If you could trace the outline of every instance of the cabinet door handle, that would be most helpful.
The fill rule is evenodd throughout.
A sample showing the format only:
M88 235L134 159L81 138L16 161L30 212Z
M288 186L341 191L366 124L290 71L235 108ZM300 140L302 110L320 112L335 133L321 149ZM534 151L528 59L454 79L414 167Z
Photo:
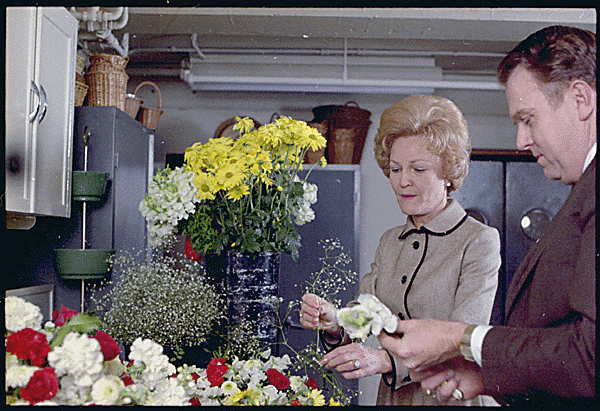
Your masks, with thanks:
M33 92L37 98L37 104L35 110L29 114L29 122L33 122L38 114L40 110L41 98L39 89L33 80L30 87Z
M48 105L47 102L47 95L43 86L41 84L40 86L40 92L42 99L41 104L43 105L38 122L41 123L44 118L46 114Z

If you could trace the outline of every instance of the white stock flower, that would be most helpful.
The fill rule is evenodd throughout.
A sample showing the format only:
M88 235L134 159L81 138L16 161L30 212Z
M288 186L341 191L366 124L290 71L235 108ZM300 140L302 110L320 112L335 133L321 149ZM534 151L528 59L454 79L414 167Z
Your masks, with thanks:
M105 406L117 404L121 396L121 393L125 386L122 380L118 376L109 375L96 381L92 387L91 394L92 401L96 405L103 405Z
M12 365L11 367L7 366L5 376L5 389L11 388L24 387L26 386L33 375L39 368L34 366L24 365Z
M13 296L8 296L5 300L5 327L7 331L16 332L26 328L31 328L39 331L43 320L43 316L40 309L35 305L30 303L19 297Z
M176 378L164 378L160 380L152 394L152 401L147 405L168 406L183 406L190 405L184 389L183 387L179 385Z
M262 390L262 394L264 395L266 403L269 405L285 405L287 399L286 394L278 389L272 385L266 385Z
M55 347L48 355L48 361L51 367L55 369L57 376L62 376L68 374L74 377L75 384L81 386L91 386L98 378L103 368L103 357L99 342L85 334L81 335L75 332L70 332L65 338L61 346Z
M139 337L132 343L129 359L133 360L137 363L143 363L145 367L141 375L144 382L152 391L163 379L176 372L175 366L169 362L169 358L163 354L163 348L155 342L149 339L143 339Z
M153 246L161 245L174 233L180 220L188 218L195 210L195 204L201 201L196 196L198 191L192 180L196 174L192 171L187 171L182 167L178 167L173 170L165 169L156 174L153 181L149 183L148 190L138 208L147 221L150 241Z

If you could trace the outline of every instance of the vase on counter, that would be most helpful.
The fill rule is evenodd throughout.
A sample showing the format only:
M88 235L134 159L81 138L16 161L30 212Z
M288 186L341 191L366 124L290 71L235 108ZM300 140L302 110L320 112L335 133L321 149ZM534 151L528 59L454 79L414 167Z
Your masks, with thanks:
M281 256L281 252L272 252L250 253L229 251L220 255L212 254L205 255L205 270L208 279L212 281L218 291L225 295L227 307L227 318L229 327L241 325L245 320L252 324L253 332L252 336L256 338L260 344L266 347L278 342L278 297L279 287L278 282Z

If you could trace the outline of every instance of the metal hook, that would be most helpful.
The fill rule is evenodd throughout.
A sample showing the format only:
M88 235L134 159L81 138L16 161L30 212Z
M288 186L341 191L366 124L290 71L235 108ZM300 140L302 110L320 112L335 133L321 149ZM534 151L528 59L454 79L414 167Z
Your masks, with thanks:
M85 126L84 129L83 137L85 146L87 147L89 140L90 135L91 137L91 133L88 126Z

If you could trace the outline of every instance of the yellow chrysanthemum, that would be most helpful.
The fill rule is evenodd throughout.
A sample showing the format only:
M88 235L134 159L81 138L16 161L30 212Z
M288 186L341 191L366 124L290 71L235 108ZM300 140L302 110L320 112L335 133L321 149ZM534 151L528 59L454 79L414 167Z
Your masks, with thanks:
M206 173L200 172L196 172L193 181L194 184L198 190L198 194L195 196L201 200L211 200L215 199L215 194L218 190L216 183L215 185L214 177Z
M226 405L239 405L246 404L253 405L257 406L261 404L263 397L259 390L249 387L247 390L234 394L227 398Z
M319 406L324 406L325 404L325 399L321 391L321 390L316 389L312 389L308 392L307 396L308 400L308 405Z
M224 166L218 169L215 175L216 180L222 185L225 190L228 190L239 185L244 181L245 177L244 173L240 171L239 167L234 164L225 164Z
M332 406L342 406L341 402L340 402L336 400L332 397L331 399L330 397L329 404L327 405Z
M236 201L240 200L243 196L247 195L250 193L249 186L245 183L229 189L227 192L227 198L232 199L230 200Z

